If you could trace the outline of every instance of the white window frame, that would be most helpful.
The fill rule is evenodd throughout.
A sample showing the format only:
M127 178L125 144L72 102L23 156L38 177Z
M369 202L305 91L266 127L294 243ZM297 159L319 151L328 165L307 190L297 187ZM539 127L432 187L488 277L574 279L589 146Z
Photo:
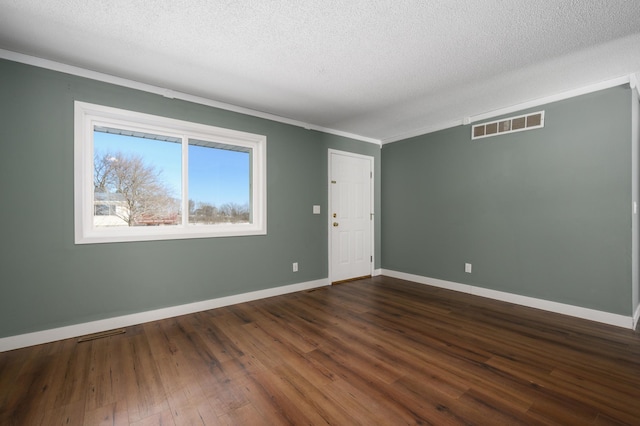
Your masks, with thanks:
M266 136L158 116L99 105L75 101L74 124L74 202L75 244L82 244L220 237L258 235L267 234L266 183ZM94 152L93 135L95 126L132 129L146 133L167 135L182 138L182 212L188 212L188 139L195 139L250 148L252 153L252 158L250 174L251 196L251 223L218 224L193 226L188 225L188 214L182 214L182 224L171 226L149 227L95 227L93 218L94 212L94 189L93 172Z

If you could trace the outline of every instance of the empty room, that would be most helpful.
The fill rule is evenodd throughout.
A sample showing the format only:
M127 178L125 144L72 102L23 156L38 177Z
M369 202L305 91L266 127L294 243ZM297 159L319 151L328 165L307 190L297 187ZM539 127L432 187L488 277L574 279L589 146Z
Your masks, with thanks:
M0 0L0 354L0 425L388 425L413 424L454 425L640 425L640 234L639 230L640 174L640 9L635 1L314 1L143 1Z

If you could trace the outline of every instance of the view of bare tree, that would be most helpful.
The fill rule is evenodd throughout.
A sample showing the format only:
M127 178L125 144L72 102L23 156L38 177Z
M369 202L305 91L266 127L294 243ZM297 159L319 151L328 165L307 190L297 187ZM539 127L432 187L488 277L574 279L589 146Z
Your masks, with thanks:
M219 209L221 216L225 218L228 221L233 223L240 222L249 222L249 209L247 205L240 205L236 203L226 203L221 205Z
M120 152L113 153L108 152L103 154L97 154L94 158L94 187L95 193L118 195L125 208L115 210L114 214L118 216L130 226L141 225L169 224L176 221L180 208L180 203L172 195L172 191L163 181L161 177L161 171L156 170L154 166L146 164L140 155L126 155Z
M195 224L235 223L245 222L249 222L250 218L249 205L240 205L236 203L226 203L218 207L210 203L189 200L190 212L189 222Z

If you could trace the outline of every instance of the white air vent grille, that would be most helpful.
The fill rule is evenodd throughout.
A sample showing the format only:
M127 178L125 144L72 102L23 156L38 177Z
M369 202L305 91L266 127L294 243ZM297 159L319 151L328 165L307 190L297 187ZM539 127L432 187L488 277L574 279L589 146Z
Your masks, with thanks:
M472 139L479 139L503 134L535 129L544 127L544 111L540 111L533 113L504 119L472 126Z

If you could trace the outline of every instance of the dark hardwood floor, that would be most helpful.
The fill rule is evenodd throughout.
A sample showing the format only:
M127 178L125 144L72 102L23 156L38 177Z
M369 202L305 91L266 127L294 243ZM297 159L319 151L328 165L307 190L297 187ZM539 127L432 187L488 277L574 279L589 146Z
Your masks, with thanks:
M0 425L171 425L196 424L217 425L303 425L500 424L640 425L640 336L637 332L389 278L379 277L251 302L127 328L127 333L80 343L73 339L0 353Z

